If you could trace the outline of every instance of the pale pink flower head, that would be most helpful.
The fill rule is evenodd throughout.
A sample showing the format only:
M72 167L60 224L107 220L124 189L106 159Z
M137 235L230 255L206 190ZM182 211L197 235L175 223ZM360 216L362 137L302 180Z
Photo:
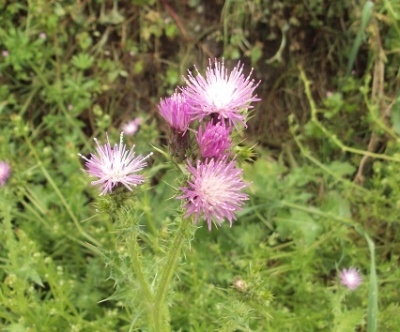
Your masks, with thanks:
M348 269L343 269L340 273L340 278L341 284L345 286L351 290L355 290L361 283L362 279L357 269L352 267Z
M39 34L39 38L42 39L46 39L47 37L46 33L42 32Z
M227 157L219 160L210 159L203 163L198 160L195 168L188 161L188 169L191 174L191 178L188 182L188 187L184 188L180 188L184 194L176 198L187 200L183 207L187 210L185 218L193 214L195 215L194 223L197 223L201 214L207 222L209 231L212 227L212 221L215 220L219 226L226 218L232 227L232 221L236 219L235 212L242 209L245 200L249 199L248 195L241 192L250 184L243 182L241 177L242 173L242 169L236 167L236 160L227 161Z
M227 149L231 148L232 141L229 136L230 132L230 128L225 126L222 122L218 122L214 125L212 121L206 125L204 131L201 125L199 128L196 137L200 150L201 154L203 158L221 158L227 154Z
M240 123L246 127L246 114L248 109L253 107L250 103L261 100L253 92L261 82L255 83L254 79L250 79L252 72L246 78L243 73L243 66L239 62L235 68L230 72L225 68L224 61L219 62L215 60L214 66L210 58L209 65L206 70L206 74L204 78L196 68L197 74L195 77L189 70L189 75L185 80L187 84L186 88L182 90L186 96L188 104L191 106L191 113L194 119L202 119L209 115L216 114L221 121L227 119L230 125Z
M8 57L9 55L9 51L5 50L2 51L2 56L4 57Z
M8 163L4 161L0 161L0 186L4 186L10 175L11 171L11 169Z
M104 145L100 145L96 138L95 141L97 146L96 153L92 153L90 159L80 154L79 155L86 161L87 173L92 176L99 179L91 182L92 185L100 185L101 196L111 192L117 185L124 185L128 190L132 191L132 187L142 184L144 181L144 177L136 173L142 170L147 164L145 161L151 154L145 157L141 155L135 157L134 146L128 150L123 142L123 131L120 136L120 144L115 144L112 148L107 134L107 143Z
M142 122L142 118L138 118L140 117L137 118L126 123L122 126L122 129L125 134L129 136L133 136L138 130L140 125Z
M189 105L187 104L186 97L180 93L176 92L171 96L160 100L158 107L160 113L163 117L170 125L173 129L179 133L185 133L187 130L192 119L192 117L189 112Z

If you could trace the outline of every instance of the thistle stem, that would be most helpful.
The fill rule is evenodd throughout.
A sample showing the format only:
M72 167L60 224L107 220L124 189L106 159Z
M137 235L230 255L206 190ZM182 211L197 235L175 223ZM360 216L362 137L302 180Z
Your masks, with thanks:
M154 302L154 308L153 312L154 322L154 331L168 331L170 330L168 322L167 323L168 312L164 312L165 308L165 300L168 289L170 285L171 279L174 273L177 262L180 256L181 249L183 244L188 226L188 222L182 219L179 227L174 238L171 246L169 250L167 258L162 270L159 284L155 295Z
M150 290L150 286L145 276L142 261L142 252L140 246L138 242L138 237L133 235L130 241L129 240L130 246L130 255L132 266L138 282L140 286L143 298L146 305L146 309L149 325L152 321L151 310L154 299L153 295Z

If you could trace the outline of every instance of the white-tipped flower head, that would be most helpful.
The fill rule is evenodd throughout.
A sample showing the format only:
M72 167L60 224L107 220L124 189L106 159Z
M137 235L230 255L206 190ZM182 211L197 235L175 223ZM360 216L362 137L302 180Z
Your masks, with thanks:
M212 114L216 114L221 121L227 120L229 125L241 123L246 128L246 121L247 109L252 108L251 103L260 100L253 92L259 84L250 78L252 71L246 79L243 73L243 66L239 62L235 68L229 73L224 64L224 59L221 63L215 60L214 66L210 60L209 67L207 67L205 77L202 76L196 68L197 74L195 77L191 72L185 80L188 86L182 90L187 99L193 119L201 119Z
M10 175L11 171L11 169L8 163L4 161L0 161L0 186L4 186Z
M242 169L236 167L236 162L233 160L228 162L226 157L220 160L211 159L202 164L199 160L195 168L188 161L188 169L191 174L191 178L188 182L188 188L181 188L183 194L177 198L187 200L183 207L187 210L185 217L195 214L195 222L196 224L201 214L208 223L208 229L211 230L212 226L212 221L215 220L220 226L226 218L232 227L232 221L236 219L235 212L242 209L245 200L248 200L248 195L241 192L248 184L241 179Z
M348 269L343 269L340 273L340 278L341 284L345 286L351 290L355 290L361 283L362 279L357 269L352 267Z
M80 154L79 155L86 161L87 173L99 179L91 182L92 185L98 185L101 192L100 195L111 193L114 188L119 185L124 185L128 190L132 191L132 187L142 184L144 181L144 177L138 174L147 164L145 161L151 154L145 157L139 155L135 157L134 146L128 150L123 142L123 131L120 136L120 143L111 147L107 134L107 143L101 146L95 138L96 146L96 153L92 153L90 159Z

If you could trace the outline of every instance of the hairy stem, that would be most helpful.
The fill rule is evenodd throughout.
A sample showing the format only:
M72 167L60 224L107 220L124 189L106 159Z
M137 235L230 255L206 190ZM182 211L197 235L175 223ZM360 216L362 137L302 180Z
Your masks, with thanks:
M142 292L143 299L146 305L146 309L149 326L151 326L152 321L152 317L151 312L152 310L152 306L154 299L153 295L150 290L150 286L144 272L142 260L142 252L140 246L138 242L138 237L133 235L129 242L130 250L130 257L133 269Z
M169 331L169 328L167 320L167 312L164 311L166 307L164 302L167 294L168 289L170 285L171 279L174 273L177 262L180 256L181 250L185 237L187 229L188 222L182 219L179 227L176 233L171 246L169 250L165 264L161 272L160 282L159 282L154 301L154 309L153 313L154 321L154 331Z

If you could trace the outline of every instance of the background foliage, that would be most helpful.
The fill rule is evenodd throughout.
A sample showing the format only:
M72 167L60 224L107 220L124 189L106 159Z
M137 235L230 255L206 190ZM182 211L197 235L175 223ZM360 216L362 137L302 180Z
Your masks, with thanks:
M377 331L400 331L399 285L400 153L400 98L399 94L400 32L400 1L336 1L202 0L178 1L134 0L118 1L12 1L0 0L0 159L10 162L13 175L0 191L0 280L0 324L3 331L122 331L143 329L140 304L128 258L129 243L119 241L125 232L133 232L142 238L148 276L154 275L167 244L179 202L175 200L176 174L157 152L145 176L150 180L140 195L124 197L129 208L121 209L118 200L97 198L97 190L90 187L77 154L93 151L92 137L118 139L122 123L140 115L144 120L137 135L128 139L142 155L153 150L152 145L164 147L166 126L156 112L159 98L171 94L188 67L204 69L209 58L224 57L231 67L240 59L261 83L257 93L262 100L252 113L242 146L255 146L254 158L244 165L246 181L251 181L251 200L232 228L225 226L209 233L204 225L196 233L177 272L171 297L171 323L173 331L340 331L372 331L377 313ZM351 293L338 283L339 269L356 266L363 276L363 286ZM377 285L380 297L368 293Z

